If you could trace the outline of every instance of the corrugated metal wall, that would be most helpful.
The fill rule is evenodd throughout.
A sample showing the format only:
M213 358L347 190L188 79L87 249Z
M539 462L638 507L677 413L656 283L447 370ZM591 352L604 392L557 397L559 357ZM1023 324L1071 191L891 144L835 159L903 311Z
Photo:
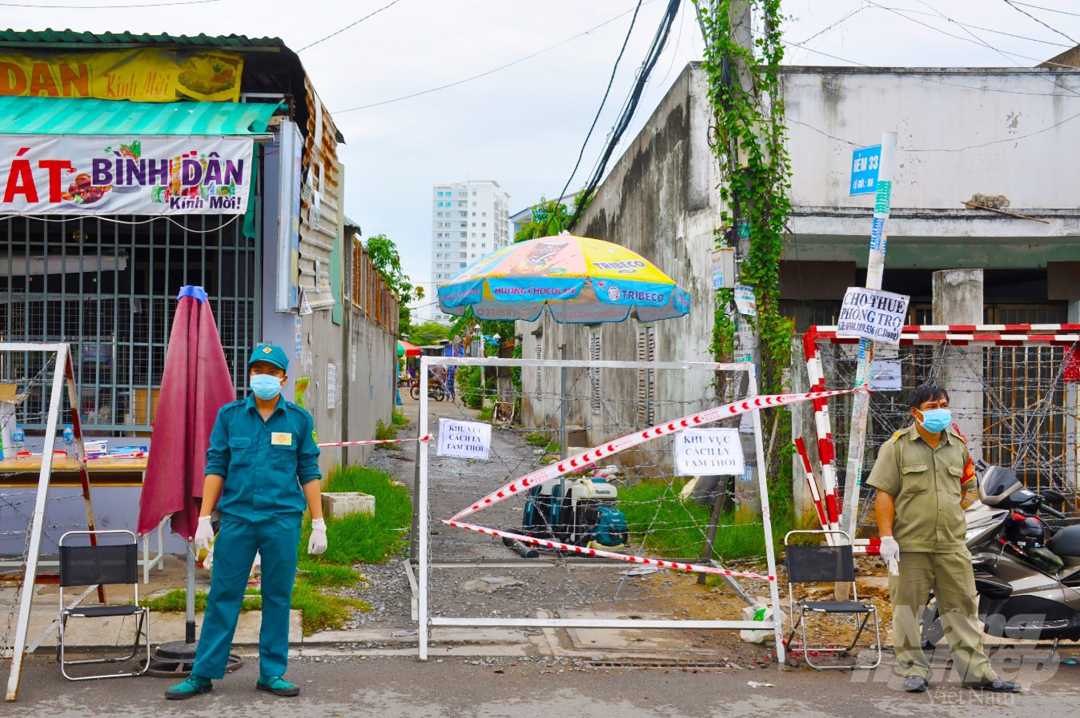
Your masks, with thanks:
M336 239L340 234L340 219L343 199L340 195L341 181L341 166L336 162L337 131L332 119L321 103L309 80L305 78L306 93L309 116L303 156L303 174L299 252L299 286L303 290L312 309L329 308L335 304L331 289L330 257Z

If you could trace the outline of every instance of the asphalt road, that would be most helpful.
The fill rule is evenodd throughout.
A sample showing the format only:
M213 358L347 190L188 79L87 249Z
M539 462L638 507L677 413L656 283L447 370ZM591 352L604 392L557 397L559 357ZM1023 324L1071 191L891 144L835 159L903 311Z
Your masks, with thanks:
M590 668L546 660L487 665L455 658L421 664L411 658L355 658L294 661L288 676L304 688L299 698L279 698L253 690L258 671L253 662L215 685L215 692L183 702L164 702L162 692L172 682L149 677L73 683L62 679L54 662L39 657L29 660L18 705L0 703L0 715L51 718L178 716L297 718L376 716L383 718L471 717L502 718L594 717L599 718L670 718L783 716L793 718L822 718L843 716L1032 717L1070 716L1080 712L1080 666L1032 666L1020 669L1029 690L1018 696L994 696L945 683L922 695L905 695L888 673L755 670L687 671L675 668ZM748 682L769 683L773 687L751 687Z

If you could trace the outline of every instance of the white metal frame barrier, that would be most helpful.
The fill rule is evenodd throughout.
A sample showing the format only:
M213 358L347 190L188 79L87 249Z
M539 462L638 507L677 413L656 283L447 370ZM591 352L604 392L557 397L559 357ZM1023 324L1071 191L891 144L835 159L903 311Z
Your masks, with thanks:
M96 527L89 487L89 478L86 467L86 455L79 413L79 394L76 384L70 346L66 344L28 343L0 343L0 352L56 353L35 505L28 530L29 538L26 566L23 578L15 637L11 653L11 663L5 699L10 702L17 699L23 661L26 652L31 609L38 576L39 554L43 532L48 490L52 471L53 453L65 387L72 410L72 425L75 437L85 504L88 530L94 531ZM72 605L76 605L97 589L100 601L104 602L104 590L98 586L87 588ZM33 645L35 649L56 626L55 621ZM96 546L96 539L91 538L91 543Z
M431 563L429 548L430 517L429 512L429 442L421 442L419 448L417 505L418 578L417 582L418 658L427 661L431 627L437 626L644 629L672 629L773 630L778 662L782 664L785 659L775 555L771 523L760 410L751 409L762 514L772 611L777 620L754 621L738 620L676 620L493 617L442 617L429 615L429 568L462 567L462 562ZM716 372L747 373L749 398L757 396L758 388L756 365L749 363L667 362L555 360L443 357L421 357L419 376L420 394L418 437L430 435L427 387L429 366L531 367L561 369L633 369L704 370ZM525 560L499 562L499 566L541 567L541 561ZM622 562L596 563L608 567ZM583 559L596 562L600 559Z

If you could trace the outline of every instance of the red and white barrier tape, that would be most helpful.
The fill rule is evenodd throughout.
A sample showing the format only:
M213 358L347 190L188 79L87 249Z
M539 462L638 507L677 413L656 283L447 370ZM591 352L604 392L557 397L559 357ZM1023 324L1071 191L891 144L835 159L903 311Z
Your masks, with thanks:
M417 442L429 442L432 437L430 434L422 437L416 438L381 440L366 440L343 442L330 442L316 444L321 448L353 446L383 444Z
M710 409L640 431L614 440L540 469L509 483L453 516L450 520L455 521L508 498L527 488L541 484L590 465L599 460L659 437L701 425L736 416L758 409L771 408L867 390L860 388L856 389L796 394L759 396Z
M733 571L702 565L675 562L636 556L562 543L479 526L449 519L441 520L443 524L493 536L507 538L523 542L585 555L648 565L669 569L746 578L768 581L775 581L777 577L753 573Z

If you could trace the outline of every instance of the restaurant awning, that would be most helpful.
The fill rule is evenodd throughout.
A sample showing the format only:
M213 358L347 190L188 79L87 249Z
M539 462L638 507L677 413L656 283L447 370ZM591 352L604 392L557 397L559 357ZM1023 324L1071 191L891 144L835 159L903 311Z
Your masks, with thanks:
M84 99L2 96L0 100L0 135L75 135L238 136L266 134L269 118L283 106L276 104L213 102L189 102L159 103Z

